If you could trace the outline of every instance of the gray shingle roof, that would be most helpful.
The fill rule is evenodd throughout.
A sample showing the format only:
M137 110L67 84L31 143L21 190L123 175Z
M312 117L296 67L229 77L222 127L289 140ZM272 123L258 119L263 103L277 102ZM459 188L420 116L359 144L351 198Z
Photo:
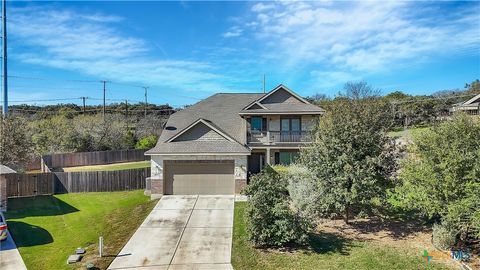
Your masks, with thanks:
M226 93L218 93L183 110L177 112L171 115L158 141L157 145L146 153L147 154L174 152L183 153L204 151L213 152L224 152L223 147L230 152L241 152L248 150L245 146L245 133L243 121L244 121L238 113L242 109L265 94L236 93L232 94ZM199 141L172 143L164 143L174 136L196 121L201 118L209 121L214 125L238 142L232 142L226 143Z
M1 165L0 163L0 174L5 174L16 173L16 171L4 165Z
M324 113L323 109L312 104L296 103L275 103L261 104L267 109L262 109L242 110L246 107L266 95L262 93L218 93L183 110L177 112L171 115L155 147L145 153L148 155L155 154L180 153L241 153L249 154L250 150L246 146L246 138L245 121L239 113L243 112L252 113L293 113L297 112L302 113ZM234 142L226 140L222 141L197 140L191 141L167 142L167 141L200 119L206 120L209 123L216 129L232 138Z
M169 142L168 143L160 142L153 149L149 150L146 154L158 154L181 153L243 153L248 154L250 153L250 149L236 142L226 141L181 141L177 142Z
M265 109L255 109L243 110L240 112L241 114L256 113L266 113L264 114L273 113L291 112L308 113L325 113L324 109L321 108L312 104L308 104L284 103L280 103L278 104L263 104L261 105L267 108Z

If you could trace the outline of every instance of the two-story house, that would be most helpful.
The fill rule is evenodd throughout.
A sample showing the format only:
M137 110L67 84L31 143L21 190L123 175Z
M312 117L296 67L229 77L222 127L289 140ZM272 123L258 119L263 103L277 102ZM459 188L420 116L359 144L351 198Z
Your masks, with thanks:
M299 149L312 140L310 133L318 117L323 114L324 110L310 103L283 85L280 85L267 93L219 93L171 115L155 147L145 153L151 156L151 192L153 196L164 194L238 194L247 183L249 175L257 173L267 164L290 164L298 155Z
M468 100L454 105L450 110L451 113L458 112L463 112L469 115L480 115L480 94L479 94Z

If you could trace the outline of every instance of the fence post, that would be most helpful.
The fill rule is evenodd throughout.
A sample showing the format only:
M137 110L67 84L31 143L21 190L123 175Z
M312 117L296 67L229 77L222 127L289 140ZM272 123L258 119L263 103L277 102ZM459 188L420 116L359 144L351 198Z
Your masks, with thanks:
M102 257L103 255L103 236L100 236L99 239L99 256Z
M56 185L55 176L56 176L55 173L53 173L51 174L52 188L52 195L55 194L55 189L56 191L55 187Z

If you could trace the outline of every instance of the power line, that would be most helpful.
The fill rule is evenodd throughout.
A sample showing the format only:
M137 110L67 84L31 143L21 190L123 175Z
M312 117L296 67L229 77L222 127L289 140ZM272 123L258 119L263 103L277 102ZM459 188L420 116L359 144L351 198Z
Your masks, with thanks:
M57 101L61 101L72 100L81 99L81 97L74 97L70 98L66 98L50 99L45 99L27 100L13 100L9 102L12 102L18 103L25 102L42 102Z
M55 86L47 87L31 86L27 85L19 85L15 84L9 88L31 90L76 90L78 91L87 90L86 88L82 87L59 87Z
M24 76L12 75L8 75L7 78L12 78L29 80L33 80L50 81L48 80L55 81L70 82L89 83L96 83L103 82L100 80L89 80L71 79L59 79L55 78L37 77Z
M45 113L56 114L61 112L59 111L50 111L39 109L26 109L13 107L9 109L12 111L30 112L35 113ZM147 109L147 111L152 112L172 112L175 110L173 109ZM125 109L115 109L107 108L106 112L125 112ZM90 109L86 109L85 112L97 112L102 110L102 108L94 108ZM144 110L142 109L128 109L128 112L144 112ZM73 111L69 111L69 113L81 113L84 111L82 110L79 111L75 110Z
M142 89L146 86L124 83L115 81L107 80L92 80L70 79L63 79L53 78L41 77L37 77L18 75L9 75L6 77L11 78L30 80L55 81L71 82L88 83L100 83L107 82L110 84L112 84L124 86ZM170 95L183 98L198 100L203 100L200 98L185 95L181 95L174 93L167 93ZM160 86L151 86L148 88L160 88ZM155 96L159 99L161 97Z

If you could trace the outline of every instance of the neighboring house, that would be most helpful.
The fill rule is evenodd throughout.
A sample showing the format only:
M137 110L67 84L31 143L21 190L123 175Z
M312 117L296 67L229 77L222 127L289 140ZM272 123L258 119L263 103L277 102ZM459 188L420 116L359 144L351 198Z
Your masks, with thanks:
M267 164L289 164L298 156L300 148L312 141L310 132L319 116L323 114L324 110L310 103L283 85L279 85L268 93L219 93L171 115L155 147L145 153L151 156L151 195L168 194L230 194L239 193L246 184L248 176L259 172Z
M465 114L474 115L480 115L480 94L479 94L474 97L464 102L456 104L449 110L452 112L456 112L461 111L467 113Z

